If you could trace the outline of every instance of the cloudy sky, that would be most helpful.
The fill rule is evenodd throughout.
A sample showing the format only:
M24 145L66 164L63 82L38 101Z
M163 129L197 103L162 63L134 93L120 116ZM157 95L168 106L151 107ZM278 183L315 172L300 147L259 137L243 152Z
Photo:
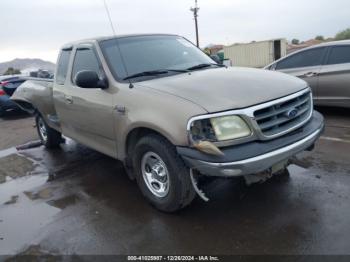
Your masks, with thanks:
M201 47L211 43L220 43L227 44L237 42L246 42L284 37L288 39L297 38L303 40L311 39L317 35L332 36L339 31L350 26L350 0L198 0L200 6L199 19L200 41ZM0 0L0 21L1 27L0 50L0 62L11 60L17 57L22 58L40 58L55 62L58 48L66 42L96 36L111 35L111 29L102 0ZM188 10L193 4L195 0L106 0L116 29L117 34L138 33L173 33L182 35L195 42L192 13Z

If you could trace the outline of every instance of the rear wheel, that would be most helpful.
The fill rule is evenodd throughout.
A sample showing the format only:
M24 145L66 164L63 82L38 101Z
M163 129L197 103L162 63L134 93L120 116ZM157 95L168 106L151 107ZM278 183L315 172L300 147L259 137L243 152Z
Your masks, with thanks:
M135 147L133 160L134 164L137 183L143 194L153 206L162 211L169 212L173 212L185 207L191 203L195 196L195 192L191 182L189 169L185 165L177 153L174 146L171 143L161 136L157 135L148 135L139 140Z
M36 117L36 124L38 133L41 141L43 145L47 148L55 148L59 147L59 146L62 141L62 137L61 133L53 129L47 125L43 117L39 114Z

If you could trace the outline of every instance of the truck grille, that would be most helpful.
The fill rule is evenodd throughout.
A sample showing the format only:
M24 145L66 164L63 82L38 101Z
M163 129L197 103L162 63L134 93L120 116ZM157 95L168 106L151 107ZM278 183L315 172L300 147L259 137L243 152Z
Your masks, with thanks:
M311 117L312 105L312 97L310 91L300 95L289 100L274 104L265 108L259 109L254 112L254 117L257 124L263 136L268 137L273 137L284 134L289 130L294 129L299 126L306 121Z

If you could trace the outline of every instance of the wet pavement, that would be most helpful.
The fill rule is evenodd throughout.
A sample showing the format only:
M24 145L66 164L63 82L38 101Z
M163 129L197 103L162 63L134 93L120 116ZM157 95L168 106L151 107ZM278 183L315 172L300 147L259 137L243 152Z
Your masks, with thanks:
M289 169L291 175L289 179L276 178L262 184L246 187L241 180L225 179L214 180L206 186L205 191L211 200L207 203L197 198L189 207L175 214L164 214L154 209L145 201L134 182L128 179L119 162L67 139L66 143L60 149L49 151L38 145L17 151L13 148L0 152L0 254L87 254L262 254L350 254L350 115L347 110L322 108L321 112L326 116L326 131L318 142L314 151L302 153ZM5 135L12 139L13 134L9 132Z

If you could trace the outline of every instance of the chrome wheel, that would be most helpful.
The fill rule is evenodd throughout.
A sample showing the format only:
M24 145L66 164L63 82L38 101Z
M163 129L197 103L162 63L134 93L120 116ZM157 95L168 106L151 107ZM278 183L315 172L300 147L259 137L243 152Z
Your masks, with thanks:
M43 119L40 117L38 120L38 128L40 135L44 142L48 141L47 140L47 131L46 126Z
M169 179L169 174L166 166L160 156L153 152L146 152L142 158L141 165L142 173L145 183L152 194L158 197L162 198L168 195L170 182Z

